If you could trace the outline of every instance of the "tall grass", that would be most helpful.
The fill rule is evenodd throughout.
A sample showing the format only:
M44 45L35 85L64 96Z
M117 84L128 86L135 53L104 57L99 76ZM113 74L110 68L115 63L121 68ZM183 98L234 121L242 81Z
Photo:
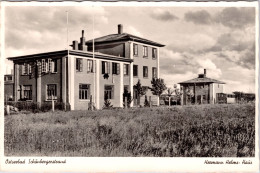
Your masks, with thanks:
M243 105L207 105L167 107L130 109L124 110L80 111L62 112L48 113L11 115L5 117L5 155L12 156L115 156L148 156L173 157L253 157L255 150L255 104L245 104Z

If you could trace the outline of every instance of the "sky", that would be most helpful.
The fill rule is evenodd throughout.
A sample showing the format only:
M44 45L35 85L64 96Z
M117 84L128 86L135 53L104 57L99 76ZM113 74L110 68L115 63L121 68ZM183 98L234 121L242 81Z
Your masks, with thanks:
M225 92L230 93L234 91L255 92L255 46L255 7L147 7L121 7L97 6L93 7L75 6L76 7L68 6L40 6L21 7L10 6L5 8L5 56L8 57L18 56L52 51L63 50L67 48L67 24L66 11L69 11L69 43L80 38L82 29L84 29L86 40L110 34L117 33L117 24L123 24L123 32L135 35L166 45L166 46L160 49L160 77L164 79L168 87L173 87L174 84L191 79L196 78L199 73L203 73L203 69L207 69L207 77L219 80L226 83ZM12 66L12 61L5 60L6 65L6 72L9 73ZM94 31L93 28L93 15L94 17Z

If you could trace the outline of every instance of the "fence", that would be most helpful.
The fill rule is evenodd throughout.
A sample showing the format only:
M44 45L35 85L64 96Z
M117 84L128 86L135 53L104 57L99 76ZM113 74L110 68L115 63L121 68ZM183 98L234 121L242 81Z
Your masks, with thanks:
M20 111L22 110L26 111L30 111L34 113L39 112L43 112L50 111L52 108L52 103L50 102L41 103L41 104L37 102L21 101L16 101L18 102L12 101L8 101L4 103L6 104L4 105L9 105L15 107ZM59 102L54 102L54 106L55 110L65 110L65 103ZM70 106L67 102L66 109L66 110L70 110Z

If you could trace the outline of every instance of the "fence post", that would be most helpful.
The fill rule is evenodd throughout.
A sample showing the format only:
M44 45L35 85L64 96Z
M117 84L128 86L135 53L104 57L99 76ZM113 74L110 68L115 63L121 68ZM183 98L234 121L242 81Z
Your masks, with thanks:
M54 102L53 95L51 96L52 100L52 111L53 113L55 108L54 107Z
M90 110L92 111L93 110L92 101L92 95L90 95Z
M151 107L151 96L149 96L149 107Z
M6 111L7 115L10 115L10 106L8 105L6 105Z
M126 96L124 100L125 108L126 110L128 107L127 101L127 97Z

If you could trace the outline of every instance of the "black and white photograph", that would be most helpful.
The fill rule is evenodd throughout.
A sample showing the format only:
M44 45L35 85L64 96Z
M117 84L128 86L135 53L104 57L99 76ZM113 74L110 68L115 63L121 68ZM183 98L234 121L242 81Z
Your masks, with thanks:
M77 2L41 3L28 2L24 3L7 2L2 4L1 11L1 105L2 154L1 167L6 169L10 166L24 167L32 165L56 166L69 165L70 159L123 159L133 159L136 164L144 159L159 159L159 166L163 159L185 160L186 163L179 164L176 168L183 167L183 170L193 170L186 159L198 159L200 170L204 167L217 171L220 167L238 166L240 171L251 170L258 171L258 77L259 73L258 46L258 2L242 2L206 4L196 3L137 2L133 3L100 3L96 2L82 3ZM151 168L156 165L151 163L158 163L154 160L150 163ZM168 171L174 171L172 164ZM112 170L118 169L105 169L101 172ZM155 171L160 170L158 165ZM143 165L149 166L149 162Z

